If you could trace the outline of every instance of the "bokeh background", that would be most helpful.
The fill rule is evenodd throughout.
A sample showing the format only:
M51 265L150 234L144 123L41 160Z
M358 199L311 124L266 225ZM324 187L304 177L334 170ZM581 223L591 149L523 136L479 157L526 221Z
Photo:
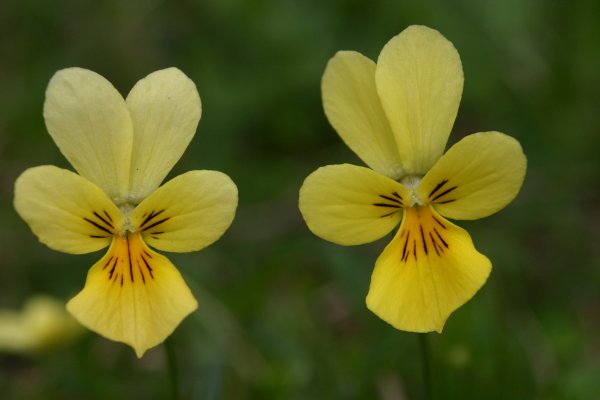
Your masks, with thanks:
M600 10L597 2L524 0L485 1L233 0L124 1L4 0L0 5L0 308L19 309L33 294L44 293L66 301L82 288L87 270L101 255L76 256L53 252L41 244L12 209L13 182L24 169L45 163L69 167L45 130L42 114L45 88L54 71L78 65L101 73L125 95L136 81L154 70L176 65L196 82L203 102L203 114L196 137L169 177L191 169L215 169L229 174L240 188L240 202L235 222L220 241L199 253L170 255L199 300L200 309L185 320L170 339L177 358L182 399L419 399L424 397L418 336L394 330L367 310L364 302L374 261L390 238L365 246L343 247L320 240L307 230L297 208L297 194L304 178L319 166L342 162L361 163L327 124L320 102L320 78L327 61L338 49L353 49L375 59L385 42L411 24L425 24L442 32L459 49L465 74L465 89L450 143L469 133L490 130L504 131L520 140L529 159L526 181L516 201L491 218L459 224L469 230L479 250L491 258L495 267L487 283L474 299L451 316L442 335L430 334L433 399L595 399L600 393ZM131 349L88 332L76 339L37 353L0 352L0 399L163 399L171 395L164 348L157 347L138 360Z

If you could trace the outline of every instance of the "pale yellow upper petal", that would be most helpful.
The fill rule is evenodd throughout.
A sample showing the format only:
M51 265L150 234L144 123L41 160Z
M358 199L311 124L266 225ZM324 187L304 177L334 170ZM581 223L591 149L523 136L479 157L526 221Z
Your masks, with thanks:
M51 166L39 166L27 170L16 180L14 204L19 215L25 220L41 242L53 249L69 253L80 254L100 250L108 245L113 234L121 229L123 218L119 210L103 191L86 179L71 171Z
M440 214L453 219L478 219L492 214L503 208L515 198L524 181L527 161L518 141L511 137L498 132L483 132L467 136L450 148L425 176L416 191L420 197L433 204Z
M377 89L382 104L394 134L401 160L407 174L424 175L442 154L455 119L463 89L463 73L460 58L454 46L437 31L423 26L410 26L386 44L379 55L375 76Z
M204 171L191 171L176 177L168 182L158 189L142 202L131 214L131 219L136 229L142 232L145 240L148 244L160 250L176 252L186 252L199 250L211 244L220 238L233 221L238 199L236 186L228 176L220 172L203 170Z
M326 240L343 245L356 245L374 241L389 233L402 219L402 206L406 204L408 193L406 188L394 180L367 168L346 164L321 167L306 178L300 190L299 208L309 229L316 235Z
M441 332L449 315L472 297L486 281L491 269L491 262L475 249L469 235L466 231L444 219L428 206L407 208L402 224L397 234L377 260L366 301L368 308L384 320L399 330L414 332Z
M382 108L375 86L375 63L359 53L352 51L341 51L329 60L322 79L322 97L324 109L329 121L347 145L371 168L396 180L404 174L394 137L385 114Z
M138 357L142 357L145 351L161 343L170 335L183 319L197 308L197 302L178 271L168 259L150 249L143 241L139 233L115 237L106 255L89 270L84 288L67 305L67 310L83 325L109 339L125 343L133 347Z
M199 95L195 85L186 75L176 68L169 68L154 72L138 82L127 96L127 103L133 123L134 135L131 165L129 203L137 204L158 187L165 177L182 155L195 133L201 114L201 104Z
M129 181L129 169L133 137L132 123L124 99L106 79L92 71L79 68L68 68L59 71L53 76L48 85L44 107L44 118L48 131L65 157L80 174L96 184L114 201L118 203L123 201L127 192Z

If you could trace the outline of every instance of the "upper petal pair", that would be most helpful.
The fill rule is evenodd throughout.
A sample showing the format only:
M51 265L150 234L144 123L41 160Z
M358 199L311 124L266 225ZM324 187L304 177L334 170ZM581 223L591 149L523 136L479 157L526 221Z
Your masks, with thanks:
M376 66L372 61L356 52L339 52L331 59L323 76L322 87L324 108L329 121L350 148L368 165L375 170L395 179L405 175L424 175L442 154L456 116L463 88L463 73L459 56L454 46L437 31L421 26L411 26L389 41L381 51Z
M175 67L154 72L138 82L124 100L111 83L97 73L79 68L69 68L57 72L48 85L44 107L44 116L48 131L64 155L79 173L97 185L117 204L128 202L136 205L157 187L180 157L194 135L201 113L200 99L194 83Z

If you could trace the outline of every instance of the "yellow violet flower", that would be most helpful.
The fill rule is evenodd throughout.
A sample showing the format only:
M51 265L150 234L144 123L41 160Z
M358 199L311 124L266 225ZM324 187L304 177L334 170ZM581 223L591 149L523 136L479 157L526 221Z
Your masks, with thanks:
M423 26L410 26L386 44L375 63L358 52L340 51L328 63L322 81L322 93L324 109L329 121L344 141L371 169L347 164L324 166L308 176L300 190L299 207L310 230L322 238L341 245L355 245L371 242L384 236L400 223L399 231L377 259L366 301L368 308L397 329L416 332L441 331L449 315L473 296L485 282L491 270L491 262L476 250L467 232L446 219L477 219L496 213L514 199L524 180L526 160L520 145L515 139L498 132L482 132L466 136L443 154L458 109L463 87L463 73L460 58L454 46L437 31Z
M80 336L83 331L82 326L70 315L66 311L63 304L59 300L43 295L36 295L28 299L22 311L17 311L4 309L0 309L0 351L5 351L17 353L36 353L51 349L71 341Z
M193 82L178 69L172 68L157 71L138 81L125 100L106 79L91 71L79 68L69 68L57 72L49 82L44 107L44 118L49 133L63 154L79 174L52 166L39 166L27 170L15 181L15 209L43 243L55 250L75 254L89 253L109 246L107 253L89 270L83 290L67 303L67 309L79 322L109 339L132 345L139 358L148 349L164 341L185 317L197 308L197 302L177 270L169 260L149 247L170 252L187 252L200 250L217 240L231 224L237 205L237 188L228 176L220 172L204 170L186 172L159 186L192 139L201 115L200 97Z

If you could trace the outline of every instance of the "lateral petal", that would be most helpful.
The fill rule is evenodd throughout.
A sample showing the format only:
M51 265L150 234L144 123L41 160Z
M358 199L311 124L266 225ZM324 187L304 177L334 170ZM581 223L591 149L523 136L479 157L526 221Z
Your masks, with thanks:
M491 270L491 262L475 249L469 235L466 231L444 219L428 206L407 208L399 231L377 260L366 301L368 308L381 318L399 330L415 332L441 331L450 314L469 300L485 282Z
M67 309L79 322L88 328L111 340L125 343L133 347L138 357L142 357L145 351L161 343L170 335L183 319L197 308L197 303L180 274L167 258L151 250L143 241L139 234L130 234L126 236L116 236L105 256L90 269L83 290L67 303Z
M404 174L394 136L380 102L375 86L375 62L357 52L351 51L341 51L329 60L322 79L322 99L325 112L329 121L347 145L371 168L396 180Z
M160 250L176 252L186 252L199 250L211 244L220 238L233 221L238 199L236 186L228 176L220 172L203 170L187 172L174 178L158 189L142 202L131 214L131 219L136 229L142 232L145 241L151 246Z
M342 245L356 245L374 241L389 233L402 219L402 207L407 204L408 192L406 188L394 180L367 168L346 164L321 167L306 178L300 190L299 208L309 229L316 235L326 240Z
M425 176L416 191L420 197L435 205L436 210L446 217L454 219L476 219L485 217L502 209L516 197L522 185L525 176L527 160L518 141L510 136L497 132L483 132L469 135L451 147Z
M107 246L110 242L112 235L119 231L123 224L123 217L120 211L101 189L86 179L71 171L51 166L39 166L25 170L15 182L14 206L19 215L24 219L41 242L53 249L67 253L80 254L99 250Z
M134 134L131 166L129 203L137 204L159 186L162 181L182 155L195 133L201 114L201 104L199 95L195 85L186 75L176 68L168 68L151 73L133 87L126 100L132 118Z
M382 50L378 58L375 79L380 99L395 136L400 156L407 174L424 175L442 154L455 119L463 89L463 73L460 58L454 46L437 31L423 26L410 26L389 41Z
M78 172L101 188L117 205L124 201L129 183L129 170L133 136L133 130L131 120L123 98L110 82L95 72L79 68L68 68L59 71L52 77L47 88L43 114L48 131L62 153Z

